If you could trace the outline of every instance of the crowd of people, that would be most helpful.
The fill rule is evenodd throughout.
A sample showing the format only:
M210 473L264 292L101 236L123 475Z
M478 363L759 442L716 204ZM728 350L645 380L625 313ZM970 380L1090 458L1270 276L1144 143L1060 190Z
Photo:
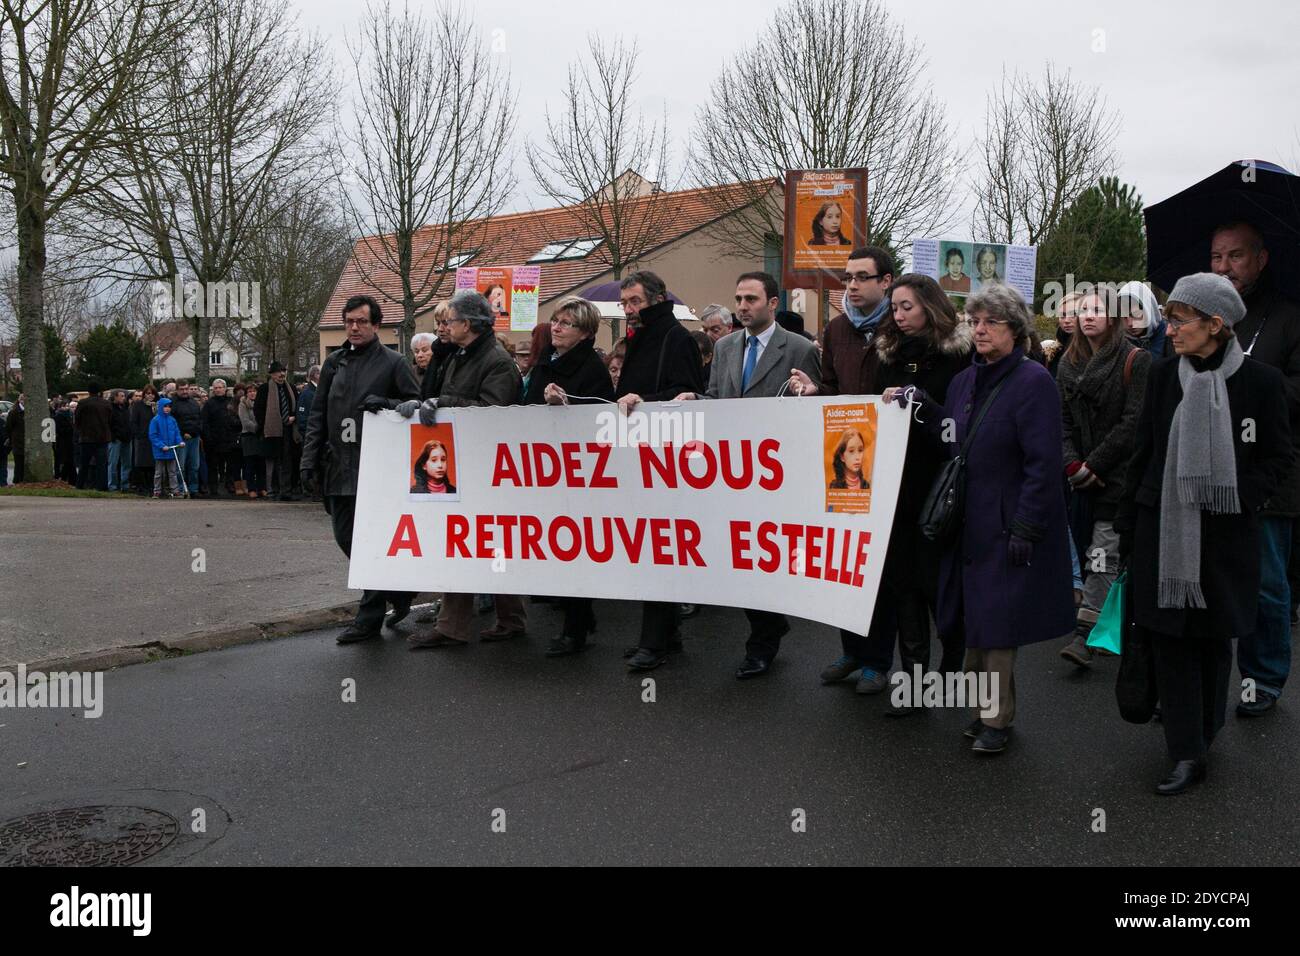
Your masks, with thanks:
M734 310L710 305L696 334L677 322L665 281L650 271L636 271L620 282L629 333L606 354L594 347L600 312L581 297L565 298L525 345L513 350L495 335L492 305L476 291L459 291L435 311L435 333L415 338L413 366L377 341L383 313L374 298L356 295L343 306L348 342L325 362L302 447L302 485L322 490L340 548L350 554L360 435L344 440L343 425L385 408L432 425L438 408L613 401L626 412L645 402L782 396L879 395L914 416L879 595L866 633L841 632L841 655L820 674L826 685L853 679L859 694L881 694L895 661L929 672L936 638L939 671L984 675L999 687L996 714L976 717L965 730L977 754L996 754L1008 747L1016 711L1015 661L1021 646L1059 640L1059 655L1081 669L1096 663L1088 638L1118 579L1125 581L1126 641L1151 650L1151 691L1173 767L1156 792L1179 794L1205 778L1207 753L1225 718L1234 645L1243 682L1237 714L1256 718L1273 708L1288 677L1295 596L1300 594L1290 541L1300 509L1300 471L1291 435L1300 407L1300 310L1274 283L1263 238L1249 223L1229 223L1214 232L1208 271L1181 278L1163 304L1143 282L1088 290L1060 302L1056 337L1040 342L1030 308L1013 286L991 281L966 298L961 313L937 280L918 274L899 275L890 252L873 246L852 250L844 276L843 308L815 339L781 311L777 280L759 271L738 277ZM668 600L642 604L639 635L624 654L632 671L654 670L681 648L683 607ZM473 595L446 594L426 631L408 637L412 649L465 647L472 640ZM946 537L921 526L931 489L950 461L964 461L964 520ZM410 615L413 594L367 591L340 644L369 640ZM767 674L790 624L779 614L747 609L750 632L737 678ZM545 653L560 658L583 650L596 622L591 599L563 598L563 623ZM527 612L521 596L496 595L494 620L482 640L511 640L525 633ZM891 705L889 713L905 717L913 708Z
M294 501L301 493L298 478L304 427L315 395L320 366L311 366L303 383L290 385L284 365L273 361L267 382L245 381L231 387L218 377L207 390L191 383L168 381L159 392L152 384L140 389L112 389L105 398L100 384L89 383L86 396L79 399L57 395L49 400L49 415L54 424L55 478L79 488L159 498L238 497ZM14 457L14 483L25 481L24 429L27 411L25 394L20 396L3 423L7 444Z

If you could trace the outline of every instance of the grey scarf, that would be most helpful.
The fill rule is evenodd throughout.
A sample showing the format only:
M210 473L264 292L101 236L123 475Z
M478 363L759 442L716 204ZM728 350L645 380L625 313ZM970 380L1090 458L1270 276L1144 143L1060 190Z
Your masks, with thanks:
M1171 422L1161 496L1158 606L1162 608L1206 607L1200 580L1201 536L1201 511L1220 514L1240 512L1231 417L1225 381L1241 367L1245 357L1235 337L1227 345L1219 368L1197 372L1185 355L1178 362L1178 373L1183 395Z

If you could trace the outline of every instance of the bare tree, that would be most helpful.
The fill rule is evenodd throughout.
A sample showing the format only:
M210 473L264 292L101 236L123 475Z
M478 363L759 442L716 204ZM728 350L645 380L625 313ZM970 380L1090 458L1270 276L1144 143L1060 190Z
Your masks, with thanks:
M155 117L127 112L125 105L158 83L158 65L168 50L176 46L190 11L190 0L0 0L0 173L13 200L18 246L19 347L29 408L44 410L48 397L42 339L48 230L70 204L103 186L94 161L141 134ZM26 417L25 455L27 471L33 481L49 480L53 470L52 446L41 440L44 415L32 414Z
M156 129L105 158L113 165L112 188L97 196L92 234L107 274L123 279L160 281L171 288L177 279L196 282L203 293L203 308L184 310L193 338L196 382L208 384L212 322L229 314L227 299L239 257L265 225L296 201L300 193L328 181L325 143L319 135L337 100L322 39L298 34L289 0L199 0L201 15L183 44L166 53L164 84L131 104L134 109L162 111L164 120Z
M869 172L869 240L894 247L919 235L928 235L950 223L953 192L960 167L956 139L941 105L922 78L926 63L920 45L908 39L881 0L794 0L777 12L750 47L731 61L713 83L706 104L699 109L692 144L692 171L700 186L740 186L716 193L728 214L738 202L743 206L714 237L744 255L782 241L783 199L771 183L788 169L866 167Z
M515 97L508 76L462 8L440 7L431 22L405 8L400 15L370 6L361 26L360 39L350 47L357 74L356 104L357 126L340 132L342 197L350 224L361 236L354 258L364 283L385 296L392 292L391 276L397 277L403 317L398 345L404 349L414 331L416 317L453 289L455 257L485 250L485 220L500 212L515 187L509 146L515 123Z
M589 56L569 68L563 113L557 118L548 113L543 144L529 152L529 166L540 187L558 206L569 207L577 217L583 234L572 238L588 240L581 250L608 266L617 280L625 269L661 241L672 210L663 197L670 174L666 117L658 122L649 122L634 108L633 95L639 57L638 46L625 46L621 40L608 44L593 36L588 41ZM614 339L618 338L618 319L614 319Z
M1003 77L1000 85L988 98L984 133L979 142L972 227L978 238L990 241L1036 245L1053 229L1063 213L1083 191L1114 171L1116 160L1114 146L1120 121L1096 88L1087 87L1047 66L1042 80L1036 83L1020 72Z
M228 341L237 342L244 333L241 355L253 344L267 362L277 358L296 369L298 355L306 350L317 354L319 346L318 324L351 253L353 243L331 192L301 192L294 203L283 209L252 239L241 258L238 273L245 281L255 282L260 290L259 324L246 330L239 321L230 322L221 330Z

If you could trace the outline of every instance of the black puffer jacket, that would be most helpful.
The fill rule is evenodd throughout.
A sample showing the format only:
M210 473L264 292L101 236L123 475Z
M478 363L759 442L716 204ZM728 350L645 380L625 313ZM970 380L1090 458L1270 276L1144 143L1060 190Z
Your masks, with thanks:
M690 334L673 315L673 303L666 301L648 307L639 313L639 328L629 339L617 391L618 397L635 393L645 401L669 401L683 392L702 393L705 389L705 380L699 348Z
M555 346L549 346L533 369L529 381L524 404L545 404L544 392L547 385L555 381L569 396L583 396L583 398L571 397L570 404L595 404L591 399L614 400L614 389L607 367L594 350L594 340L587 338L575 345L566 354L556 357Z
M1133 454L1136 428L1144 399L1147 378L1153 362L1150 353L1118 334L1081 367L1065 356L1058 367L1057 382L1062 398L1063 468L1081 461L1106 484L1092 492L1092 515L1095 520L1111 521L1123 495L1128 461ZM1124 371L1132 353L1128 385L1124 385Z
M322 490L325 495L356 495L364 414L361 405L366 396L375 395L394 401L417 399L419 391L411 366L395 351L384 346L377 337L356 350L349 345L334 351L325 359L305 436L300 468L314 470L320 477Z
M231 395L224 395L220 397L211 396L203 406L201 414L203 439L207 449L212 452L227 453L235 450L239 443L241 428L237 405Z

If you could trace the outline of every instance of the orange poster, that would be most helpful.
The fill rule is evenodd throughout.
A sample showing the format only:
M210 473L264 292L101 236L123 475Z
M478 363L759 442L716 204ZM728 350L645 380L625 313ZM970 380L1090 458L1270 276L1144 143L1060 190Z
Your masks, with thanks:
M826 511L837 513L870 513L871 485L876 448L877 426L877 410L875 404L826 405L823 410L824 436L823 478L826 489Z
M410 426L410 435L408 459L408 493L414 500L435 503L460 500L456 485L456 459L453 427L450 423L430 426L415 424Z

